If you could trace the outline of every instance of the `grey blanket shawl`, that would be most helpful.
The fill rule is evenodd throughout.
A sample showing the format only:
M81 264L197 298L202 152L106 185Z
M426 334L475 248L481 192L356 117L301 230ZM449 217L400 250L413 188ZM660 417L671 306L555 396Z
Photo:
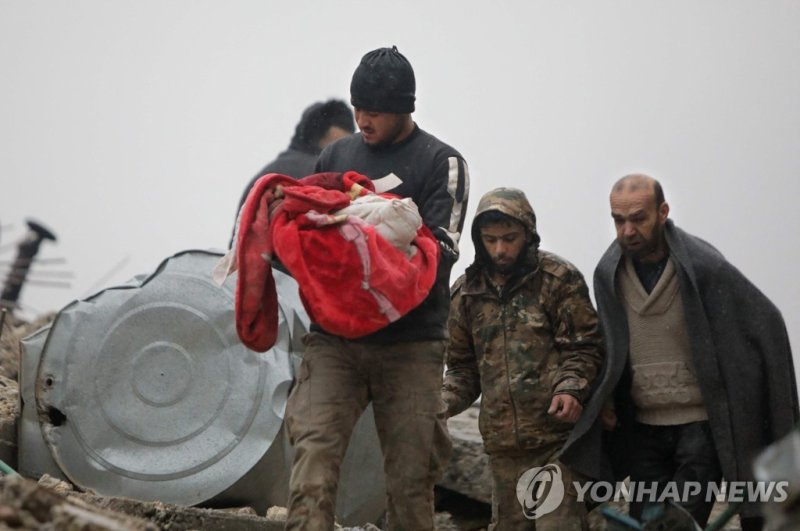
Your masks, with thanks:
M667 220L666 237L671 255L677 266L694 365L708 413L715 444L725 479L729 481L753 480L752 460L763 448L789 432L798 422L798 400L792 356L784 321L778 309L710 244L682 230ZM583 473L596 478L608 478L612 463L614 478L626 477L627 430L633 419L633 411L628 392L627 366L629 336L625 311L616 293L615 280L622 254L618 244L614 241L601 259L595 271L594 290L607 350L604 366L595 386L594 393L565 448L564 460ZM604 403L610 400L616 401L620 426L615 432L602 434L597 417ZM757 514L757 507L748 504L743 511L746 515Z

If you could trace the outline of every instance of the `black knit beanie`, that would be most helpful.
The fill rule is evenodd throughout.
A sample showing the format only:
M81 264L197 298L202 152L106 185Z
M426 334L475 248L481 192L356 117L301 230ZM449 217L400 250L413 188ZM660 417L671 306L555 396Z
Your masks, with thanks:
M413 70L408 60L394 46L390 48L380 48L364 55L352 78L350 90L351 96L351 103L355 108L375 112L385 112L402 114L411 113L415 110L415 78Z

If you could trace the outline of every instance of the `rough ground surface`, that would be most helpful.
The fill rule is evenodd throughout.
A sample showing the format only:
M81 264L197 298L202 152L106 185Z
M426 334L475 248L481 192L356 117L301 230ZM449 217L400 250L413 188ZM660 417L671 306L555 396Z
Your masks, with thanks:
M122 498L114 498L78 491L70 484L45 476L38 482L15 475L0 478L0 529L83 530L101 531L108 530L198 530L209 529L227 531L281 530L285 521L285 508L271 508L265 517L260 517L250 508L216 510L170 505L159 502L143 502ZM436 527L437 531L484 530L490 520L491 478L477 425L477 407L473 407L448 422L453 442L453 453L451 463L436 491ZM18 373L19 340L52 321L52 313L28 324L8 315L0 342L0 459L13 467L16 462L16 424L19 416L17 383ZM590 515L592 529L601 530L606 528L605 522L597 510ZM339 529L373 531L381 529L371 523L360 527ZM740 529L735 518L724 530L731 531ZM623 504L615 504L620 511L627 512ZM712 518L722 509L718 505Z
M0 375L15 381L18 379L19 365L20 340L30 334L53 321L55 314L51 313L42 316L31 322L27 322L19 319L11 314L7 314L3 328L0 337Z
M283 530L286 509L274 507L270 509L265 517L259 517L252 508L217 510L171 505L158 502L143 502L122 498L105 497L89 492L80 492L69 483L45 476L36 481L13 475L0 478L0 531L7 529L82 530L100 531L107 530L202 530L209 529L227 531ZM16 426L20 414L18 402L18 387L20 340L53 320L54 313L28 323L7 315L0 343L0 459L13 467L16 463ZM440 531L453 531L463 529L479 529L485 527L474 523L466 527L459 525L464 519L457 520L447 512L437 512L436 517L436 529ZM360 527L336 529L373 531L381 529L370 523Z
M492 479L489 470L488 458L483 449L482 439L478 429L478 415L479 409L477 405L473 405L462 413L448 420L448 426L453 446L450 464L438 485L487 504L491 504L491 491Z
M460 414L448 420L448 427L453 444L452 458L448 468L439 484L441 488L437 489L438 500L437 507L450 512L458 530L484 530L491 516L491 476L488 463L488 457L483 450L483 446L477 423L479 409L476 404ZM598 508L589 514L590 528L594 531L599 531L607 529L606 521ZM737 531L741 529L736 517L724 527L724 531ZM610 502L610 506L617 511L627 514L627 504L619 502ZM711 521L724 510L724 504L717 504L712 512Z

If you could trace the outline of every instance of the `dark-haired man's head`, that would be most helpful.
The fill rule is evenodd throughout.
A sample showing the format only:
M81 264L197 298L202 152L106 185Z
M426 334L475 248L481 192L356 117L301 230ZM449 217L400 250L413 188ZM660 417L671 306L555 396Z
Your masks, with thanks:
M528 247L531 240L527 230L523 224L512 217L499 211L493 210L481 214L476 220L477 229L486 263L491 273L508 276L515 272L524 262Z
M355 132L354 116L349 106L342 100L331 99L325 102L317 102L306 108L296 128L290 147L307 153L318 154L326 146L336 140Z

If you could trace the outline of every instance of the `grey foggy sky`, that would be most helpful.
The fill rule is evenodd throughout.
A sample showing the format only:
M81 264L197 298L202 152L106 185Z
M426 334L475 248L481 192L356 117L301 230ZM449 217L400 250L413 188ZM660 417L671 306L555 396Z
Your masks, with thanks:
M302 109L311 102L332 97L348 98L349 79L363 52L395 43L413 64L417 78L417 123L461 151L470 166L472 185L468 224L481 194L500 184L524 189L537 212L544 247L572 260L588 278L614 234L606 196L614 179L633 171L648 172L662 181L675 223L715 245L779 306L784 315L796 351L800 340L800 291L794 272L798 257L800 165L800 1L644 1L390 2L32 1L0 1L0 244L4 247L22 235L25 217L37 218L56 232L61 241L43 248L42 257L66 257L68 264L40 269L75 271L72 290L28 286L22 293L22 303L37 311L58 309L73 299L154 269L163 258L183 249L226 246L241 189L257 170L287 146ZM474 254L467 237L453 274L462 272ZM127 256L127 264L103 284L95 283ZM0 260L13 259L13 249L5 249Z

